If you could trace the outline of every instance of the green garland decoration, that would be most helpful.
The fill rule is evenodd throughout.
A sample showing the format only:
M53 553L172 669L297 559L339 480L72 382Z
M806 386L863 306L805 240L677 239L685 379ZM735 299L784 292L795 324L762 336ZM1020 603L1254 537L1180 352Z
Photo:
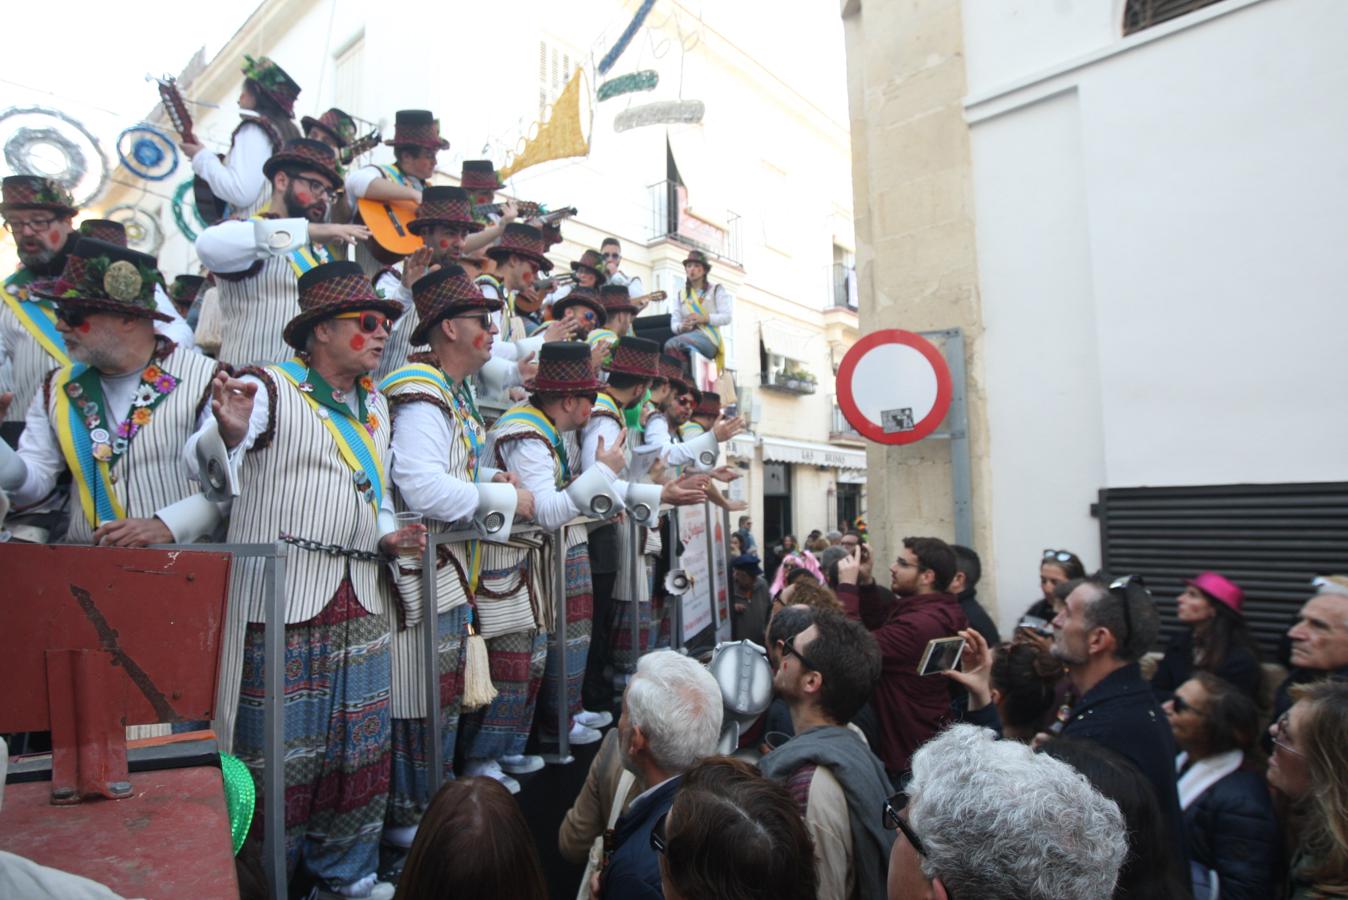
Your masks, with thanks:
M194 179L189 177L179 185L172 198L171 208L175 223L189 242L194 242L199 234L188 224L184 211L184 202L187 195L192 188ZM201 228L207 228L209 224L193 204L192 210Z
M658 71L653 70L643 70L626 74L606 81L599 85L596 93L598 101L602 101L625 94L652 90L657 86L659 79Z

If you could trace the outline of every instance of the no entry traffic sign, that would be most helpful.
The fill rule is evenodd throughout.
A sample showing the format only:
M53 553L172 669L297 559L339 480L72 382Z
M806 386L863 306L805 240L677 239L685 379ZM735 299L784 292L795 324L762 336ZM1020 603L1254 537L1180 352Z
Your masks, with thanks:
M900 329L890 329L871 333L856 343L843 358L837 376L839 406L850 424L863 436L879 443L901 445L917 442L934 432L949 411L952 393L951 375L945 360L936 346L918 334Z

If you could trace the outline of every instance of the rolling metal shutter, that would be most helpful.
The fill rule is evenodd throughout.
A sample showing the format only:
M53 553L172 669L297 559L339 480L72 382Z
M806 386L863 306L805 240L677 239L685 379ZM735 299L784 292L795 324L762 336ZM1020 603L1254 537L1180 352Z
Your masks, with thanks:
M1239 584L1246 593L1245 614L1268 662L1274 660L1279 642L1295 619L1298 608L1313 593L1309 583L1315 574L1348 572L1348 482L1323 483L1103 489L1091 512L1099 519L1103 566L1110 575L1141 574L1159 603L1166 638L1177 628L1175 599L1183 589L1183 580L1203 570L1216 570Z
M1213 4L1219 0L1128 0L1125 7L1123 23L1123 34L1128 35Z

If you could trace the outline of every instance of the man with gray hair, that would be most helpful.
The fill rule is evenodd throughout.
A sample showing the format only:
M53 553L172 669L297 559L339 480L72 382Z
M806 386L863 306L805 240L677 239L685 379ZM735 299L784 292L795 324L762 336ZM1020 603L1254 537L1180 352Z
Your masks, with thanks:
M985 900L1055 900L1110 897L1127 852L1126 824L1117 805L1094 789L1085 777L1066 764L1013 741L999 741L993 732L970 725L955 725L923 746L914 754L906 804L897 795L884 806L885 825L901 832L890 855L887 899L975 897Z
M608 900L663 897L658 855L651 847L651 831L670 808L684 772L702 758L715 753L722 723L723 703L720 688L708 670L694 660L668 649L642 655L624 694L619 733L623 765L651 787L633 801L614 828L612 853L603 872L592 881L592 892Z
M1060 734L1092 740L1122 755L1134 763L1152 785L1175 846L1182 846L1184 835L1173 764L1177 749L1166 715L1158 705L1148 683L1142 678L1138 661L1154 646L1160 631L1159 615L1149 591L1138 576L1127 576L1108 582L1096 576L1086 579L1067 596L1063 610L1054 618L1052 654L1068 666L1070 677L1080 699L1068 714Z

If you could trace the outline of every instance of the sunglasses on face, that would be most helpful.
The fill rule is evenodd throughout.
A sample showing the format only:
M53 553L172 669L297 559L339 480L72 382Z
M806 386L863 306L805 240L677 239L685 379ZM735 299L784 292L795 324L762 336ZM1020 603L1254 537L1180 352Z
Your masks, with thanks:
M606 252L602 254L604 259L608 260L611 259L620 259L622 254L615 252Z
M5 220L4 229L12 234L20 235L27 231L38 234L44 231L57 221L56 217L45 217L19 221Z
M920 839L902 815L908 804L908 794L904 791L900 791L884 801L883 812L883 821L886 828L895 829L901 831L919 855L926 857L925 849Z
M481 328L485 331L490 330L491 322L489 314L485 313L477 313L473 314L464 314L453 316L454 319L462 319L476 321Z
M88 320L89 314L85 311L59 306L55 308L54 313L57 319L69 327L76 328L82 325Z
M783 654L795 656L805 668L811 671L819 671L817 667L805 656L794 647L794 643L795 637L782 641L782 646Z
M333 318L355 320L363 333L370 334L382 329L386 333L391 333L392 321L380 313L368 312L354 312L338 314Z

